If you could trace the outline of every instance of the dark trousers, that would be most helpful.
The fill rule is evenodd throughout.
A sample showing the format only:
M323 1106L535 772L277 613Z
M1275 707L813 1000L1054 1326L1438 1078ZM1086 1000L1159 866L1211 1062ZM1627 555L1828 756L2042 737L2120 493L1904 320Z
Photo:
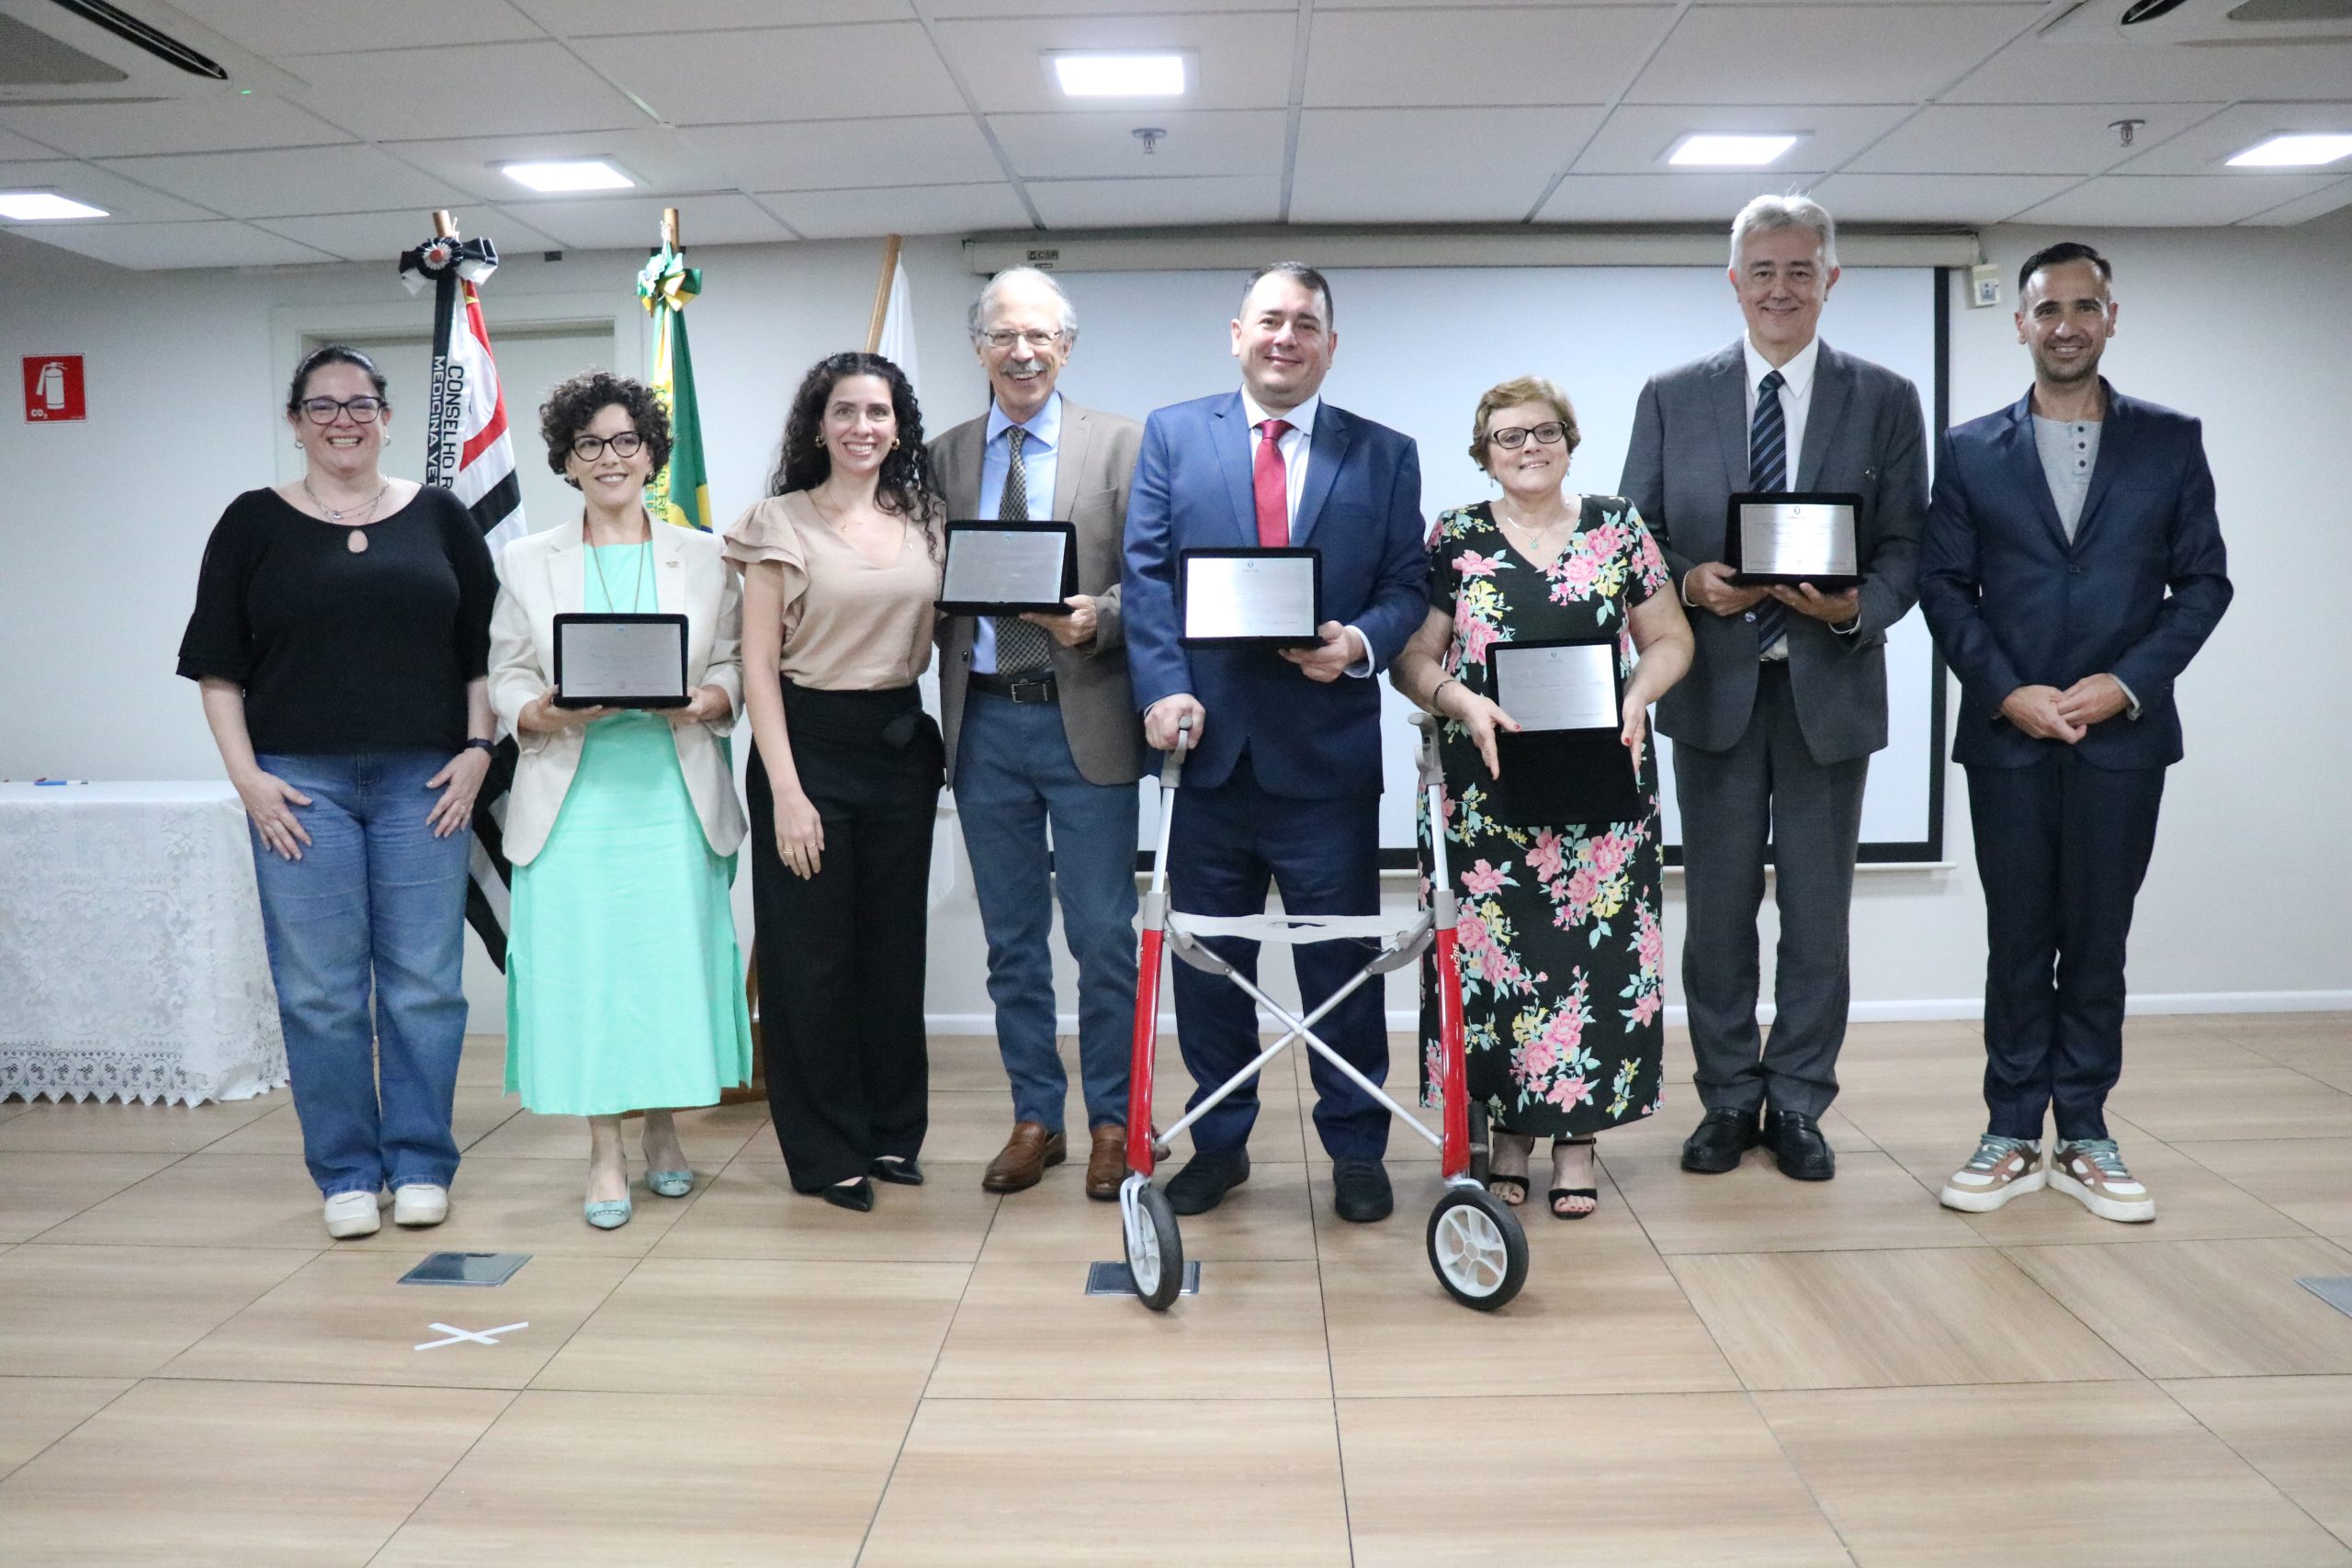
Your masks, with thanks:
M1192 915L1229 916L1262 913L1271 879L1291 914L1363 915L1378 913L1378 798L1299 799L1270 795L1258 784L1246 750L1227 782L1213 788L1184 787L1177 791L1170 849L1170 907ZM1190 1103L1197 1104L1261 1050L1255 1004L1225 976L1205 974L1180 962L1171 966L1181 1053L1198 1086ZM1310 1050L1311 1075L1318 1098L1314 1118L1326 1151L1335 1157L1380 1157L1386 1147L1390 1113ZM1317 1033L1374 1083L1385 1082L1388 1060L1383 987L1375 976L1316 1025ZM1296 947L1293 962L1305 1008L1310 1012L1359 970L1375 947L1361 941L1335 941ZM1245 1146L1259 1109L1255 1079L1225 1100L1192 1129L1197 1149L1237 1149ZM1208 945L1255 982L1260 944L1216 938Z
M1868 758L1825 763L1815 761L1802 734L1785 662L1760 665L1755 706L1747 728L1731 750L1717 752L1678 743L1673 753L1685 866L1686 934L1682 973L1696 1065L1695 1086L1703 1107L1750 1111L1765 1107L1818 1117L1837 1096L1836 1062L1844 1036L1849 998L1849 922ZM1757 920L1765 888L1768 856L1775 870L1780 930L1774 990L1776 1017L1766 1038L1756 1019L1760 976Z
M928 879L942 760L936 728L922 712L913 687L874 693L823 692L786 685L788 733L800 784L820 816L824 840L817 875L805 879L786 868L776 847L775 800L756 747L747 768L764 1069L775 1133L795 1190L807 1192L863 1174L878 1156L915 1157L927 1132L927 1053L923 1011Z
M2037 763L2018 770L1972 766L1967 773L1976 857L1987 905L1988 955L1984 1025L1987 1056L1984 1088L1991 1134L2020 1139L2041 1138L2045 1113L2052 1111L2061 1140L2105 1138L2105 1099L2120 1076L2127 942L2135 899L2152 854L2165 776L2163 769L2105 770L2085 763L2072 748L2053 746Z

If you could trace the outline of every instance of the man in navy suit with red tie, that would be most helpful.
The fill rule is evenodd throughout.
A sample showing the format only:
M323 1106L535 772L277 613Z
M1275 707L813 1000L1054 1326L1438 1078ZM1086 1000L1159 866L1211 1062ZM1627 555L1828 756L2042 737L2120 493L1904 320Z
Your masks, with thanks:
M1170 750L1184 718L1192 721L1191 747L1171 828L1171 906L1192 915L1229 916L1262 913L1271 879L1290 914L1377 914L1380 672L1426 617L1424 532L1417 451L1410 438L1323 402L1318 394L1337 345L1329 284L1316 269L1280 262L1251 276L1230 333L1243 389L1162 409L1148 419L1129 502L1123 590L1130 673L1150 746ZM1324 623L1313 649L1183 648L1175 579L1182 549L1306 547L1319 552ZM1317 1132L1333 1162L1334 1210L1346 1220L1378 1221L1394 1208L1385 1167L1388 1113L1320 1057L1311 1057ZM1254 1004L1227 980L1177 964L1172 978L1181 1050L1204 1099L1260 1051ZM1195 1156L1165 1189L1176 1213L1204 1213L1249 1177L1246 1144L1259 1107L1253 1080L1194 1124ZM1322 1037L1374 1083L1385 1080L1388 1053L1381 987L1363 986L1317 1026ZM1300 993L1310 1011L1356 973L1364 955L1361 944L1334 941L1295 950ZM1254 979L1256 943L1218 938L1216 950Z
M2091 247L2069 241L2037 252L2019 272L2018 331L2034 363L2034 385L2016 404L1948 431L1939 462L1919 581L1921 608L1963 692L1952 755L1965 769L1988 923L1984 1089L1989 1121L1976 1153L1941 1189L1946 1207L1984 1213L2046 1184L2114 1222L2154 1220L2155 1200L2126 1168L2102 1111L2121 1068L2126 943L2134 901L2152 852L2165 769L2185 754L2173 684L2215 627L2233 595L2199 421L2115 391L2097 368L2118 321L2109 262ZM2044 1115L2054 1118L2055 1148L2043 1159Z

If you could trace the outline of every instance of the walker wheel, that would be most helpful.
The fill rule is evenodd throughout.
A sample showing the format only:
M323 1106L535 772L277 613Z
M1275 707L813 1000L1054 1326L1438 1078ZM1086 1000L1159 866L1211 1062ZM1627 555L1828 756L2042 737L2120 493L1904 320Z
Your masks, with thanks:
M1433 1208L1428 1226L1427 1242L1430 1263L1443 1287L1458 1303L1477 1310L1493 1311L1512 1300L1523 1286L1529 1264L1529 1252L1522 1227L1506 1204L1480 1188L1451 1188Z
M1176 1217L1163 1191L1146 1181L1136 1180L1122 1191L1126 1258L1132 1281L1139 1299L1153 1311L1163 1312L1179 1297L1184 1271L1182 1247Z

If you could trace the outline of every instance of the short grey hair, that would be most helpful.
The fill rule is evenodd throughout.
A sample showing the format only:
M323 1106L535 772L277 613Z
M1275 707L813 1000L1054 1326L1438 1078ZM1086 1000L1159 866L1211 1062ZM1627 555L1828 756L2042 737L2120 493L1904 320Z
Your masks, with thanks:
M1057 299L1064 346L1073 344L1079 330L1078 317L1073 304L1061 286L1050 274L1036 268L1023 265L1008 268L993 276L978 293L969 310L967 322L969 335L976 342L982 336L984 321L996 296L1004 286L1012 281L1030 281L1042 285Z
M1814 236L1825 265L1831 270L1838 268L1835 220L1824 207L1804 195L1766 195L1756 197L1741 209L1731 226L1730 265L1738 269L1744 242L1752 234L1800 230Z

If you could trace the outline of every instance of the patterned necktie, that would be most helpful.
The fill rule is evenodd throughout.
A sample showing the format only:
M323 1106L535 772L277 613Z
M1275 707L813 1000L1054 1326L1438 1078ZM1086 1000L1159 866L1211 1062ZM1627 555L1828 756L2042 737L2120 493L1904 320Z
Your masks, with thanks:
M1012 614L994 617L997 672L1001 678L1013 679L1030 677L1051 670L1051 642L1046 630ZM999 522L1029 522L1023 444L1028 434L1023 426L1013 424L1006 430L1010 445L1009 465L998 509Z
M1281 438L1294 427L1283 419L1267 419L1258 427L1263 434L1253 461L1253 485L1258 538L1260 547L1278 547L1289 545L1288 486L1286 467L1280 445Z
M1786 490L1786 426L1779 393L1786 379L1776 368L1760 378L1751 431L1749 490L1757 492L1776 491ZM1776 599L1768 596L1757 604L1752 613L1760 653L1786 633L1787 609Z

